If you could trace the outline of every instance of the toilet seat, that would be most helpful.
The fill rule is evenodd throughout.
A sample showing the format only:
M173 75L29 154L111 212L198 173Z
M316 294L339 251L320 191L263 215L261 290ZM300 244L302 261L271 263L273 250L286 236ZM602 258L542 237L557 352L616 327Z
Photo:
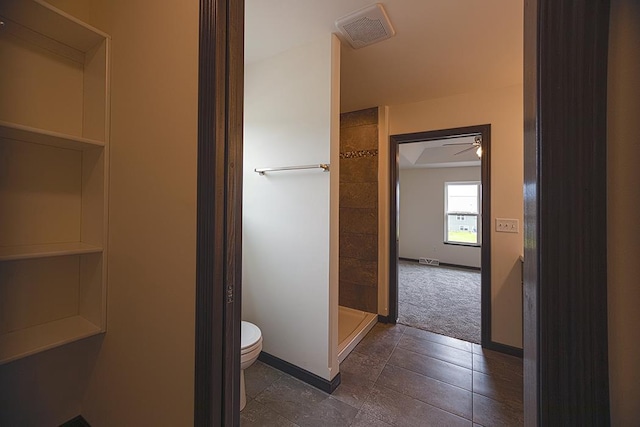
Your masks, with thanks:
M245 354L253 351L262 344L262 337L260 329L255 325L249 322L241 321L241 354Z

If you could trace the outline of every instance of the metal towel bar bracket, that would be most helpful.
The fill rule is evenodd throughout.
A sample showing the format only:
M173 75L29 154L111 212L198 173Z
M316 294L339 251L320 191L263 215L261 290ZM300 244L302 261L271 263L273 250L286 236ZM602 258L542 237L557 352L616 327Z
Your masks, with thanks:
M290 166L283 167L263 168L257 168L253 170L261 175L263 175L267 172L285 171L290 170L315 169L320 168L326 172L328 172L330 168L330 164L316 164L312 165Z

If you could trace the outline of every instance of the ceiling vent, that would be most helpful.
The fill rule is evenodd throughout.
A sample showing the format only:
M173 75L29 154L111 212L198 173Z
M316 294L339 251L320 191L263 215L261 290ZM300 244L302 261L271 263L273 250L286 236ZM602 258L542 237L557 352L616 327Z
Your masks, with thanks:
M389 38L396 34L382 5L378 2L377 4L361 9L337 20L336 26L345 40L355 49L361 48Z

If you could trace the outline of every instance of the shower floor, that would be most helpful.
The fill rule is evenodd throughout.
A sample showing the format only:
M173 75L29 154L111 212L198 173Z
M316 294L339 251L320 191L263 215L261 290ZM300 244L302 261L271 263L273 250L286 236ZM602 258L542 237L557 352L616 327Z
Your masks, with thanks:
M338 361L342 362L355 347L373 327L377 321L377 315L375 314L362 311L346 307L339 306L338 319Z

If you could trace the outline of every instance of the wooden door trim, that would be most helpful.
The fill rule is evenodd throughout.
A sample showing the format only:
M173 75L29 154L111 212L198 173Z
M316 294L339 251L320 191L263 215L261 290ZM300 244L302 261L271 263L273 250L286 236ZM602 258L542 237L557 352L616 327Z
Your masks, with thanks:
M524 298L525 302L524 333L524 399L526 425L610 425L609 415L606 236L606 157L607 81L609 0L578 0L570 2L551 0L526 0L525 5L524 74L525 152L525 240Z
M388 320L392 323L396 323L398 316L398 247L397 243L399 206L398 201L399 173L399 144L447 138L466 135L482 134L483 155L481 159L482 205L481 287L481 340L483 345L491 346L491 241L490 237L491 223L491 196L490 173L491 139L491 124L481 125L394 135L390 135L390 162L389 166L390 174L389 186L390 204L389 220L390 224L389 271L389 313ZM510 348L502 348L497 344L495 348L501 351L512 352Z
M200 0L198 124L196 292L196 331L194 395L194 426L239 425L240 378L240 356L242 217L242 154L244 1L240 0Z

